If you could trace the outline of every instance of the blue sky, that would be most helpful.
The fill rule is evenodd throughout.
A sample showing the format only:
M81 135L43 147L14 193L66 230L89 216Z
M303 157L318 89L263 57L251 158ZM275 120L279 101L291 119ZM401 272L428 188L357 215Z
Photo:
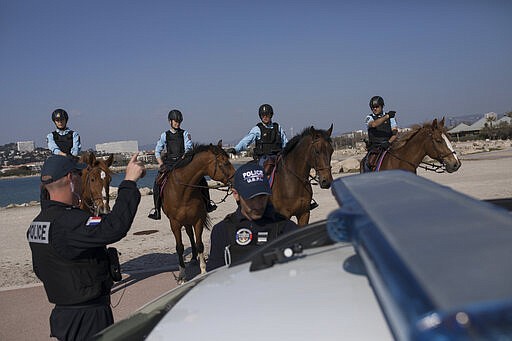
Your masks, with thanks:
M290 137L310 125L326 129L333 122L335 133L362 129L370 97L378 94L385 98L387 110L396 110L399 126L406 126L439 117L494 112L501 114L512 110L512 1L277 1L50 1L0 0L0 144L24 140L35 140L37 146L45 146L45 135L54 128L49 116L55 108L62 107L70 114L69 126L79 131L85 149L94 147L96 143L124 140L139 140L139 145L154 144L161 132L168 129L167 112L174 108L181 109L185 118L183 125L197 142L238 141L258 122L257 110L261 103L271 103L276 113L274 119L282 125Z

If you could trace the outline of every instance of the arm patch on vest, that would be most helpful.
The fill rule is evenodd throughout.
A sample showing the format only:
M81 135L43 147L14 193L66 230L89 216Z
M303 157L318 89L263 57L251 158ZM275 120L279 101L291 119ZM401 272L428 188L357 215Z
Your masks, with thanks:
M29 242L34 243L49 244L49 237L51 222L41 222L35 221L31 223L31 224L27 233L27 238Z

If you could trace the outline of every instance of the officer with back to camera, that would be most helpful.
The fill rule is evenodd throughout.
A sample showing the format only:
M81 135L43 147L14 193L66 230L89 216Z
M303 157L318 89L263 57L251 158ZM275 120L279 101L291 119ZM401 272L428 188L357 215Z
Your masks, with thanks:
M49 192L50 199L42 202L41 211L31 224L27 232L27 237L32 253L33 268L36 275L43 283L49 301L55 305L50 317L50 335L60 340L86 340L113 323L113 317L110 305L110 291L113 284L113 277L110 271L111 264L108 259L106 245L114 243L125 237L133 222L140 199L140 193L135 182L145 174L144 166L138 160L135 153L127 165L125 178L119 186L117 199L111 213L101 217L94 217L78 208L81 190L81 170L87 166L66 156L52 155L46 160L41 170L41 181Z
M64 109L55 109L52 114L52 120L55 125L56 130L47 135L47 145L52 154L59 155L77 157L81 150L81 145L79 133L72 130L67 127L69 117L67 113Z
M244 258L259 247L283 234L296 230L297 226L294 222L277 213L269 201L271 190L263 168L253 161L238 168L234 175L233 196L237 202L238 206L237 210L225 217L225 219L214 226L211 234L210 253L207 264L207 271L236 262Z

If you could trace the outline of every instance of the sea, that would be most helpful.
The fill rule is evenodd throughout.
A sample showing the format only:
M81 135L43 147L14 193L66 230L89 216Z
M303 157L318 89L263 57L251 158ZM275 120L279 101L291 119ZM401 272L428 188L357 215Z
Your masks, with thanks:
M40 179L38 175L33 177L10 178L0 179L0 207L4 207L10 204L21 204L40 200ZM154 180L158 170L156 169L148 169L145 177L138 180L137 184L139 188L147 187L152 189ZM114 173L112 177L111 186L118 187L121 182L124 178L125 174L123 171L119 173Z

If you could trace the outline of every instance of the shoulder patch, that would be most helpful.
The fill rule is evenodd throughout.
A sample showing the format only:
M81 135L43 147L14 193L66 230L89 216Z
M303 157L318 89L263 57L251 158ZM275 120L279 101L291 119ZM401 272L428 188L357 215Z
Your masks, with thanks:
M93 217L89 217L89 219L87 221L86 226L94 226L99 224L100 223L102 218L98 216L91 216Z
M47 222L33 221L31 224L27 233L27 237L28 241L32 243L36 243L49 244L49 236L51 223Z

